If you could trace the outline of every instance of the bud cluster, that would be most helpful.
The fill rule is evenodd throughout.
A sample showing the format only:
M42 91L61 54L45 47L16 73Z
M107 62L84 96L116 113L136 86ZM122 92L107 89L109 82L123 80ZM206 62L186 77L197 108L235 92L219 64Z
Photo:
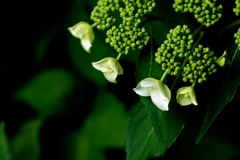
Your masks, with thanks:
M110 15L116 11L118 11L120 7L119 0L99 0L97 4L97 6L95 6L92 12L90 17L94 22L98 24L97 27L100 30L105 30L105 29L110 27L116 20L116 18L114 18Z
M131 26L132 23L134 23L134 21L131 21L127 20L126 23L120 24L118 29L116 26L112 26L112 28L107 31L107 34L108 38L106 38L106 42L108 43L117 50L118 53L125 54L127 55L129 51L129 50L142 49L144 45L146 45L148 42L150 38L147 33L145 29L146 28L140 28Z
M236 39L235 38L235 43L238 44L239 49L240 47L240 27L237 32L237 33L234 34L234 36Z
M240 0L236 0L235 2L236 6L233 10L233 13L234 11L237 16L238 16L240 12Z
M176 74L180 71L181 61L185 58L183 57L188 57L192 48L193 39L191 33L190 35L190 30L187 25L183 25L183 26L178 25L176 28L170 30L169 34L167 34L167 40L165 40L163 44L159 47L157 52L155 53L156 59L155 57L155 61L161 65L162 69L163 70L169 69L168 70L168 74L173 75L178 75Z
M217 70L216 66L214 63L217 59L217 57L213 55L215 53L208 48L209 47L205 48L201 45L198 45L192 52L192 53L188 58L189 61L188 62L183 69L182 73L183 81L186 82L189 80L192 83L194 83L196 79L198 83L202 83L202 82L207 80L208 79L208 75L210 75L216 72Z
M119 8L120 16L123 17L132 17L132 16L136 18L138 18L143 15L148 13L151 12L156 5L157 4L153 1L155 0L144 0L143 3L139 0L123 0L124 4L125 4L125 8L121 7Z
M141 21L140 17L152 11L156 4L153 0L144 1L144 3L141 3L140 0L122 0L123 4L124 2L125 8L121 7L119 8L120 16L123 20L121 24L120 23L118 27L114 25L113 27L108 30L106 34L107 34L106 42L113 46L115 50L119 53L124 54L128 54L130 50L141 49L142 49L144 45L148 45L147 44L150 39L150 37L144 28L139 27Z
M194 17L198 20L197 21L201 23L207 27L209 27L217 22L222 16L222 10L223 6L221 5L216 6L216 3L214 3L218 0L174 0L175 2L173 5L173 7L177 13L179 11L183 13L187 12L194 13ZM211 2L212 1L214 2Z

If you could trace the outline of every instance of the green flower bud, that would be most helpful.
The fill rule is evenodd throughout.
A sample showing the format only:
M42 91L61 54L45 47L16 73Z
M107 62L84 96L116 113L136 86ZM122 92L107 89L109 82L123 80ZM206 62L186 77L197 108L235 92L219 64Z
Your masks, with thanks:
M223 67L231 63L230 62L230 61L227 57L227 53L228 52L224 51L223 55L213 62L217 63L220 67Z

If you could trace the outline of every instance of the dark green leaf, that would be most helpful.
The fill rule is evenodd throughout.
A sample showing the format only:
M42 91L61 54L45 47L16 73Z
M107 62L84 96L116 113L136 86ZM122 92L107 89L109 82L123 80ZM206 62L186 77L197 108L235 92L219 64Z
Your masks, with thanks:
M169 111L162 111L157 108L152 102L150 97L144 97L140 96L140 98L146 108L147 111L150 117L155 130L159 141L163 149L164 149L168 149L178 136L183 128L187 118L187 113L186 113L180 109L182 108L176 103L176 97L175 99L176 92L175 88L171 92L172 97L169 106ZM156 79L160 79L163 74L163 72L160 67L155 61L154 53L150 50L150 45L145 47L142 51L140 56L138 62L136 69L136 75L137 83L144 79L148 77L151 77ZM157 43L153 41L153 45L154 47ZM164 152L164 150L162 150L162 155ZM156 52L156 48L152 50L154 51L155 50ZM169 88L171 87L168 84Z
M70 135L66 141L68 142L66 145L72 160L104 160L106 159L104 155L104 150L111 148L125 148L125 139L124 134L126 130L126 111L124 105L112 94L104 92L99 92L98 97L93 100L95 105L91 113L86 119L83 125L80 130ZM80 106L83 107L89 107L87 106Z
M40 147L39 134L40 128L43 122L43 119L41 118L36 118L38 119L33 119L28 121L23 124L17 134L11 139L10 143L12 154L12 160L38 160L40 155Z
M199 133L196 143L199 143L202 138L216 117L227 104L227 103L231 101L235 94L240 83L240 56L240 52L238 47L237 48L233 50L229 50L228 52L230 55L233 51L235 53L234 54L232 58L231 63L228 67L227 71L221 73L222 77L223 78L219 78L213 82L210 86L209 91L211 92L210 95L211 96L209 100L208 101L208 106L206 115L204 120L203 125ZM220 81L222 83L216 83L216 81ZM222 71L217 71L220 72Z
M7 137L5 131L5 124L6 123L2 122L0 124L0 160L10 160L10 155L9 150Z
M157 157L164 153L165 152L165 148L163 148L162 144L161 146L158 140L153 126L151 122L151 120L146 111L141 101L137 101L133 106L129 114L127 129L126 136L126 141L127 145L126 149L127 155L127 160L137 160L139 159L144 160L148 158L149 157Z
M71 92L74 88L75 82L75 80L70 73L65 71L66 70L49 70L38 74L34 77L22 88L15 93L15 98L24 102L28 104L36 110L44 114L52 114L58 112L62 110L65 103L65 101L67 97Z

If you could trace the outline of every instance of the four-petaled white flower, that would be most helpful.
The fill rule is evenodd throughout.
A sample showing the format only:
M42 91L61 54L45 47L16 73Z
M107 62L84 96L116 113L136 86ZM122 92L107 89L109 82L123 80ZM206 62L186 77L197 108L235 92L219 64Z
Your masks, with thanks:
M94 62L92 63L93 67L102 72L103 72L104 75L107 80L113 83L117 83L116 80L117 75L119 75L123 74L123 70L120 64L117 59L110 57L106 57L108 58L105 58L97 62Z
M90 53L90 49L92 45L94 38L94 34L92 25L89 24L85 22L80 22L78 23L72 27L70 27L68 28L71 33L74 37L79 38L81 40L81 44L85 50L86 52Z
M171 97L171 92L167 86L161 81L163 80L159 80L152 78L146 78L144 79L138 83L137 87L133 89L138 95L146 97L150 96L154 104L160 109L164 111L167 111L168 109L168 105L170 101Z
M231 63L230 62L230 61L227 57L227 53L228 52L224 51L223 55L216 60L215 63L216 63L221 67L223 67Z
M195 91L194 90L194 86L186 86L188 87L183 87L178 90L177 93L177 97L176 95L177 100L177 104L178 103L182 106L186 106L191 104L193 103L194 105L198 105L196 99Z

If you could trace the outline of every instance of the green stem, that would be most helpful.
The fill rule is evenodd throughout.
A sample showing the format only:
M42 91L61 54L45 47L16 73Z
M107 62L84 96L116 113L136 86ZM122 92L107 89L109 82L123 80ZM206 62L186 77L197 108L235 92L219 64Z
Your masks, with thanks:
M117 60L119 60L121 56L121 53L119 53L116 59Z
M172 85L170 90L172 91L176 84L176 83L178 80L181 74L181 72L178 72L178 73ZM189 60L188 57L186 57L183 62L181 66L181 69L179 70L183 70L182 69L188 61Z
M99 23L94 23L90 26L94 27Z
M163 81L168 71L168 70L167 68L162 76L160 81Z
M198 44L202 38L204 34L203 30L202 32L201 30L199 38L197 40L194 44L192 48L192 50L195 49L195 48Z
M151 48L150 55L151 53L150 64L149 73L149 77L151 77L152 61L153 55L153 46L152 33L152 29L150 23L149 24L149 29L151 40Z
M194 39L196 35L202 30L203 26L202 23L199 28L196 29L192 35L192 36Z
M200 31L201 31L200 34L199 38L197 40L194 44L192 50L195 49L195 48L198 44L202 38L204 34L203 30L202 32L200 28L201 28L203 27L199 27L194 33L195 35ZM181 74L181 72L178 72L177 76L174 81L172 85L170 90L172 91ZM182 69L188 61L189 59L189 57L186 57L183 62L181 66L181 71Z
M196 83L197 79L195 79L194 84L193 82L192 87L194 87Z
M174 81L170 89L172 91L176 84L176 83L179 78L181 74L181 72L178 72L177 76ZM186 60L186 59L185 58L185 60Z
M240 19L237 20L231 23L218 33L218 36L222 35L223 33L232 28L238 25L240 25Z

